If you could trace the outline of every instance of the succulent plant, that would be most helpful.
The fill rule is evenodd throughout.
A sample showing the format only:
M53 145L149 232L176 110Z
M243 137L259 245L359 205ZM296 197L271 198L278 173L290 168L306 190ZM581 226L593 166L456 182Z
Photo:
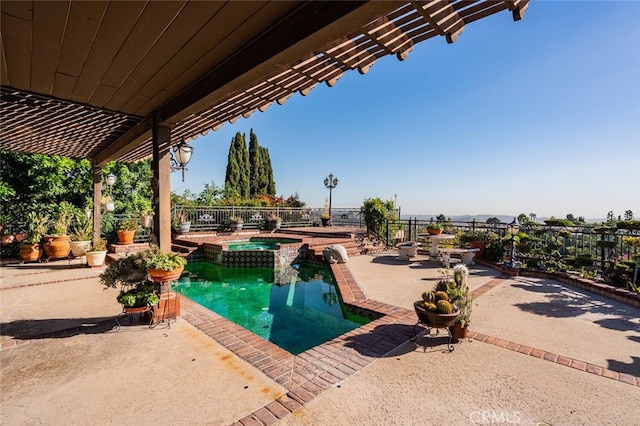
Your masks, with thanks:
M451 314L453 311L453 306L446 300L439 300L437 303L437 312L440 314Z
M448 301L449 299L448 295L446 291L437 291L434 293L436 301L438 301L443 300Z
M427 291L422 294L422 298L424 302L435 303L436 299L435 297L435 293L432 291Z
M428 311L433 312L437 312L437 307L435 303L429 303L425 302L424 304L424 308Z

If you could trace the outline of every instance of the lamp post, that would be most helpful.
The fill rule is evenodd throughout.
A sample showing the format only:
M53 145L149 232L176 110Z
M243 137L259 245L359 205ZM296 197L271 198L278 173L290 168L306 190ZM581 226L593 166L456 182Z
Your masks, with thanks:
M332 195L332 189L333 189L337 186L339 181L336 177L334 177L332 173L330 173L327 178L324 179L324 183L325 187L329 189L330 193L329 202L329 222L331 222L331 217Z
M183 137L181 141L177 146L173 147L173 152L171 156L171 163L170 168L173 173L173 171L182 170L182 180L184 183L184 174L185 170L187 170L186 166L189 162L192 154L194 150L194 148L185 142Z
M511 236L511 251L510 255L511 267L515 269L515 264L514 260L515 256L515 238L519 231L520 227L519 223L517 222L517 218L513 218L515 219L508 225L508 231Z

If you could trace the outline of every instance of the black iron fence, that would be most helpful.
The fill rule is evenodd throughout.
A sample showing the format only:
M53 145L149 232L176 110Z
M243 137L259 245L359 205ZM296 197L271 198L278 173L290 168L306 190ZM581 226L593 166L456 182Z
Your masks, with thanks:
M515 254L518 260L535 267L539 261L551 258L562 258L586 267L595 266L604 269L606 260L631 260L638 254L638 247L628 243L626 237L640 237L640 230L611 227L589 224L570 226L561 226L532 223L520 225L515 247ZM423 235L427 234L427 226L431 221L411 219L390 222L387 227L386 243L390 246L397 242L417 240ZM466 222L444 221L444 233L459 235L468 231L493 232L505 243L511 239L508 229L509 224L504 223L490 224L483 222ZM456 240L451 240L449 244L461 244Z

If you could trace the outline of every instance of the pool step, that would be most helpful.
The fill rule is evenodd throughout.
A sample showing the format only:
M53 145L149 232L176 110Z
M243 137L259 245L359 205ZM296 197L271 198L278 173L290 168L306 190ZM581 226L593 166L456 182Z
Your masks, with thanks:
M194 251L198 249L199 245L197 242L190 241L186 240L181 240L173 239L171 248L173 252L177 252L186 257Z

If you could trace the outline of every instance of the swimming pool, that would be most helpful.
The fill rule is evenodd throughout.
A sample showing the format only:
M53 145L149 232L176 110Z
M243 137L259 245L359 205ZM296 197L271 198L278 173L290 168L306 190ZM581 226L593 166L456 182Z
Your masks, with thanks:
M368 323L371 319L349 312L337 293L335 281L329 267L315 264L296 264L283 271L270 268L227 268L205 262L189 263L186 267L190 274L181 278L174 289L179 293L263 338L296 355Z

